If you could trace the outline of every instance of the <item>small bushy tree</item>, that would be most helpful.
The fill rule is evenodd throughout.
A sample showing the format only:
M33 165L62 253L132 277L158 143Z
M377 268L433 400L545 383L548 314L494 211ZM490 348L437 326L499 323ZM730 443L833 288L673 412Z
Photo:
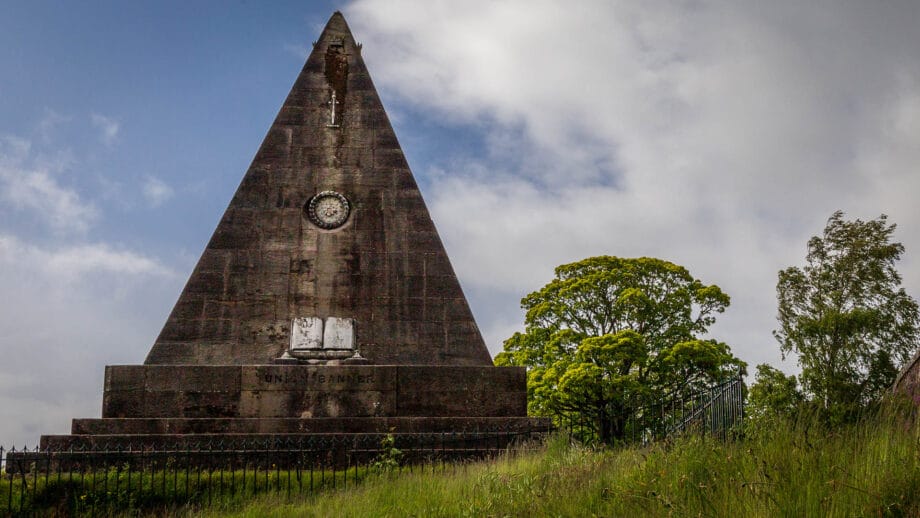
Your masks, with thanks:
M871 221L847 221L839 210L830 217L822 235L809 239L805 267L789 267L779 272L777 288L779 329L773 332L784 355L795 353L802 370L799 378L804 392L833 422L850 418L867 405L877 401L893 382L898 370L917 348L920 337L920 320L917 302L901 288L901 277L894 265L905 251L902 244L891 240L896 226L888 223L885 214Z
M496 364L527 366L530 412L541 415L575 414L593 419L597 424L603 441L622 438L628 410L660 399L666 395L691 392L735 372L744 365L724 343L702 337L731 300L718 286L704 284L679 265L655 258L628 259L602 255L557 267L555 278L541 289L522 298L522 306L526 311L524 332L515 334L504 342L504 351L497 356Z
M804 397L799 389L795 376L785 374L781 371L767 364L757 365L754 383L750 386L747 395L747 404L746 413L754 422L761 424L770 419L781 418L791 416L798 410L804 401Z

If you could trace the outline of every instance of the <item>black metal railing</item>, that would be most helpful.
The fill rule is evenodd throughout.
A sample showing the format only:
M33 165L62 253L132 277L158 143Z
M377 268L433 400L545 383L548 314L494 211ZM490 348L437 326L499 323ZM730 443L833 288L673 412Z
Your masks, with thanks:
M510 450L523 451L535 448L550 429L544 426L438 433L277 435L268 437L222 436L197 441L196 436L160 436L153 442L84 443L69 448L0 448L0 515L37 515L88 516L149 512L158 513L179 508L237 507L252 496L270 492L288 497L354 486L370 475L444 469L461 462L492 457ZM699 392L668 397L654 403L624 409L606 408L606 419L573 412L552 414L555 427L579 442L615 444L647 443L691 432L727 439L740 430L744 415L741 373Z
M730 378L699 391L671 395L654 402L625 408L616 408L612 406L591 414L574 411L558 412L549 414L556 426L576 440L583 443L629 444L638 443L648 443L690 432L703 434L725 439L740 431L744 416L744 388L743 377L740 372Z
M421 470L444 470L461 462L492 457L510 451L524 451L537 447L547 428L529 430L520 429L446 433L380 434L335 434L264 439L217 439L205 441L179 440L173 445L128 444L100 445L85 449L0 448L0 515L33 515L91 516L148 512L158 513L177 508L236 507L252 496L270 492L286 497L350 487L370 476Z
M739 375L714 386L687 399L685 404L678 406L680 410L672 415L672 419L666 430L665 436L672 436L692 430L693 431L726 439L733 433L738 432L743 423L744 411L744 391L743 378Z

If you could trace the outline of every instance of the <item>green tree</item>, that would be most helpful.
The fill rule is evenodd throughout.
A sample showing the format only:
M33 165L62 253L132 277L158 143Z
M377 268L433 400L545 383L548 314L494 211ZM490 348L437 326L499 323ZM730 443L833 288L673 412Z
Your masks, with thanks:
M748 389L746 414L755 422L762 423L766 420L778 417L790 416L796 412L804 401L804 397L798 388L798 384L795 376L785 374L781 371L767 364L761 364L756 367L755 381Z
M528 366L529 411L541 415L578 415L593 419L602 440L606 442L624 437L627 410L660 399L666 394L689 393L736 371L745 364L732 355L727 344L701 337L730 303L729 296L715 285L704 285L681 266L655 258L628 259L602 255L557 267L554 279L541 289L524 297L521 303L526 312L524 332L515 334L504 342L504 351L496 357L496 364Z
M845 221L843 212L837 211L829 219L822 235L809 239L805 268L790 267L779 272L777 287L779 329L773 332L784 356L794 352L802 369L800 380L804 391L833 423L850 418L867 405L877 401L893 382L900 366L907 361L918 345L918 304L901 287L901 278L895 267L905 248L891 239L896 226L888 223L885 214L871 221Z

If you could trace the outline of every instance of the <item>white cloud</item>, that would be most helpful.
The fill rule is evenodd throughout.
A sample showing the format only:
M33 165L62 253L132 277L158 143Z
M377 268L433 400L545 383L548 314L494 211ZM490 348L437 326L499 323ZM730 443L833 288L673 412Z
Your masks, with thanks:
M9 203L11 207L19 211L26 211L56 230L62 232L66 231L85 232L98 216L97 210L92 203L84 202L76 191L61 185L56 177L52 174L56 168L63 167L63 163L58 161L49 161L40 157L32 157L30 141L14 137L0 138L0 197Z
M28 158L32 148L31 141L15 136L8 135L0 137L0 164L15 163L21 162Z
M49 108L45 108L43 117L39 121L37 128L37 132L42 141L47 142L52 140L54 131L60 126L70 121L70 117L60 114Z
M68 432L71 418L83 416L98 416L104 364L140 363L168 308L180 285L181 277L159 261L136 252L116 249L104 243L49 247L39 246L12 235L0 233L0 286L4 287L0 307L0 349L4 354L4 361L0 363L0 445L34 443L40 434Z
M16 269L28 272L55 285L78 280L88 275L99 274L119 276L149 276L172 277L176 274L156 260L128 250L119 250L106 243L96 243L72 245L55 248L44 248L22 240L14 235L0 233L0 264L11 270Z
M920 35L912 25L920 15L920 3L850 5L828 2L628 2L474 1L462 3L358 0L345 13L364 46L362 53L378 86L438 119L487 131L489 155L450 157L432 177L426 197L494 353L511 325L522 323L516 300L551 279L553 266L599 253L625 256L656 255L682 264L703 281L722 285L734 302L713 331L747 361L779 363L779 350L770 333L774 326L776 271L804 260L806 238L819 232L835 208L868 219L886 211L896 223L909 255L920 254L920 217L913 199L920 186L918 131L920 124ZM919 260L903 262L908 292L920 294Z
M120 130L120 126L119 122L109 117L96 113L92 113L90 117L92 125L100 131L100 140L107 146L111 146L115 142Z
M158 178L151 176L147 176L144 182L142 190L144 196L148 203L152 207L157 207L170 199L174 194L174 189Z
M82 179L69 153L52 145L55 141L41 134L34 140L12 137L0 138L0 343L5 360L0 363L0 444L33 442L43 433L66 433L71 417L98 415L103 368L106 364L140 362L178 290L181 277L154 257L108 243L87 241L86 235L101 212L63 181L78 183Z
M92 149L83 149L76 160L67 145L73 142L55 131L68 119L48 110L31 138L0 135L0 316L0 350L5 354L0 366L0 445L34 443L41 434L67 432L72 417L98 416L105 364L141 363L186 278L147 252L91 236L106 204L106 193L95 193L101 206L86 200L79 189L117 189L86 170L86 162L93 162ZM166 182L150 177L143 185L144 197L152 204L162 203L173 194ZM117 124L104 117L92 118L110 144L117 135ZM127 239L136 248L138 241L133 236ZM108 232L110 225L98 225Z

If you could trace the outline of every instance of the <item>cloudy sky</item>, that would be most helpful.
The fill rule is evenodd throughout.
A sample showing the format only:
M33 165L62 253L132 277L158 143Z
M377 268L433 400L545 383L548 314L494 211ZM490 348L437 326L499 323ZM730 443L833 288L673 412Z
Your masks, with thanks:
M141 363L331 11L342 9L354 32L491 350L522 325L519 299L547 282L558 264L600 254L661 257L686 266L698 279L719 285L732 296L732 304L712 331L750 365L767 362L794 373L795 361L782 362L774 338L776 272L804 261L805 243L837 208L864 219L888 213L908 251L901 267L908 293L920 295L920 212L913 201L920 187L920 2L607 1L375 1L333 2L177 1L152 3L5 1L0 27L0 445L34 443L42 433L67 433L70 418L99 416L104 364Z

